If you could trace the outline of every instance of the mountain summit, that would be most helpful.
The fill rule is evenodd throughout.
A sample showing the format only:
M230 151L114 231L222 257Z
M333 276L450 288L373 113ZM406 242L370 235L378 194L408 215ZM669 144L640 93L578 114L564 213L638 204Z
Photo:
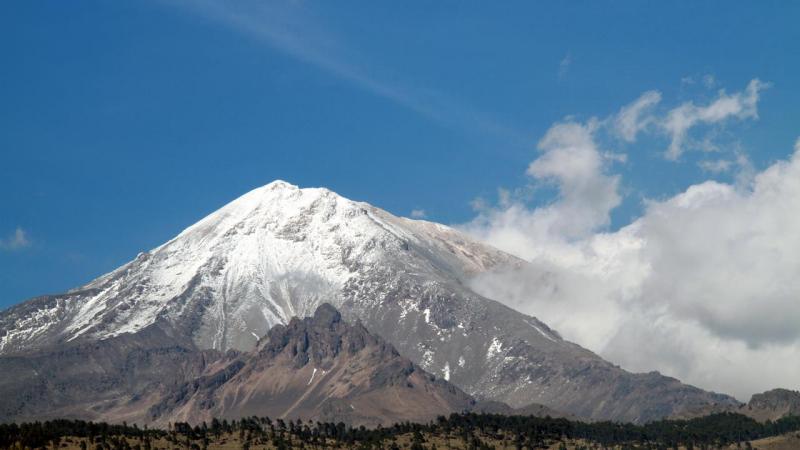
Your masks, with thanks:
M6 353L59 340L102 339L123 333L136 332L162 317L185 330L201 348L248 350L272 326L286 322L293 316L309 316L321 302L329 301L339 306L348 302L359 308L379 303L412 281L416 291L445 280L463 280L469 274L510 261L512 257L469 240L445 226L399 218L364 203L350 201L326 189L301 189L280 180L249 192L198 222L165 244L138 255L136 259L114 271L64 295L41 298L32 305L13 309L3 316L3 329L9 331L0 337L0 352Z
M555 409L590 418L641 421L668 416L699 405L738 404L733 398L705 392L658 374L631 374L561 337L542 322L474 293L468 286L469 278L482 271L526 263L443 225L397 217L365 203L351 201L321 187L303 189L278 180L246 194L193 225L168 242L84 286L60 295L39 297L0 313L0 354L13 354L68 342L99 341L142 330L161 320L201 349L251 350L268 330L288 323L292 316L310 316L323 302L331 302L348 321L359 320L428 372L441 376L479 399L502 401L519 408L537 402Z

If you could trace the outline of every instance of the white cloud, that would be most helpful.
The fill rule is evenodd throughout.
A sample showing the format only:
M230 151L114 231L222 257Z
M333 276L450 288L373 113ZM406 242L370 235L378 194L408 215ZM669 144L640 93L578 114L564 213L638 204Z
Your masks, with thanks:
M720 159L718 160L705 160L698 162L698 166L704 171L709 173L716 174L727 172L733 167L733 161L724 159Z
M579 238L596 229L609 223L609 212L620 203L620 197L617 192L618 177L605 174L604 156L598 149L594 139L594 132L597 126L593 120L586 124L571 122L559 123L550 128L538 145L543 154L528 166L527 174L537 180L554 183L558 188L560 195L558 202L542 210L547 217L548 228L547 233L552 234L558 229L558 234L571 238ZM569 217L568 222L563 219Z
M519 198L508 190L499 190L499 205L495 208L488 206L483 199L472 202L479 214L477 218L465 227L472 233L498 247L528 258L534 258L544 254L556 255L560 258L570 258L572 242L586 238L594 232L608 225L610 220L609 213L622 201L618 192L619 176L607 174L607 159L596 143L594 135L599 125L597 120L593 119L585 123L569 121L556 124L549 129L538 145L542 155L529 165L527 172L534 184L547 184L555 186L559 192L558 201L530 211Z
M743 191L732 185L710 181L692 186L669 200L649 202L645 215L615 233L595 233L577 241L556 237L558 245L540 239L539 210L529 210L518 203L477 220L465 228L496 246L531 260L530 266L520 271L486 274L474 280L474 287L483 294L540 317L567 337L634 371L646 371L655 369L707 388L728 392L745 399L752 393L779 386L800 388L800 301L800 253L800 163L800 144L792 158L755 175L751 189ZM776 367L781 360L780 369L771 372L765 367Z
M610 173L594 136L600 125L614 122L592 120L585 124L569 122L555 124L538 145L544 153L529 166L528 173L535 182L550 181L560 190L556 201L533 209L522 199L512 196L493 208L484 202L477 217L462 228L486 242L531 261L525 268L481 275L472 282L477 291L544 320L568 338L633 371L657 370L705 388L730 393L745 401L752 393L776 387L800 388L800 256L800 140L791 157L758 173L745 155L736 149L733 158L708 161L707 171L737 170L734 184L709 181L693 185L672 198L647 201L644 214L616 232L605 232L609 213L619 202L619 178ZM725 96L690 113L704 121L754 116L758 92L764 85L755 79L744 93Z
M0 249L5 250L17 250L28 247L32 244L27 234L27 232L20 227L17 227L15 231L11 235L5 239L0 239Z
M413 209L410 214L410 217L414 219L423 219L427 217L427 212L423 209Z
M563 79L567 74L569 70L572 63L572 58L570 53L567 53L562 59L559 64L558 76L559 80Z
M617 134L624 140L630 142L635 141L637 134L653 123L655 117L646 113L661 101L661 93L657 91L648 91L643 94L635 101L621 109L614 121L614 127Z
M717 85L716 77L712 74L703 74L705 75L699 76L699 78L705 88L711 89ZM698 76L686 76L681 79L681 86L687 86L696 85Z
M684 146L690 129L700 124L718 124L728 119L734 118L741 120L758 118L757 105L761 91L769 85L756 79L750 81L745 91L728 95L724 91L720 91L717 99L705 106L698 106L691 102L687 102L671 110L664 119L660 121L660 125L670 137L671 141L665 155L668 159L677 160L685 150Z
M640 134L645 132L666 134L670 141L664 156L670 160L677 160L689 148L710 152L719 151L719 145L713 140L715 132L707 133L698 140L689 139L692 129L701 125L721 127L729 120L734 119L742 120L758 118L757 105L760 98L760 92L770 85L753 78L744 91L728 95L724 90L719 91L716 99L705 106L698 106L693 101L686 102L662 114L653 110L661 102L662 96L658 91L647 91L634 101L620 109L618 113L604 121L604 125L609 126L615 137L629 143L635 142ZM702 76L703 83L708 87L716 85L716 79L711 75ZM695 82L692 77L682 78L682 84L691 84Z

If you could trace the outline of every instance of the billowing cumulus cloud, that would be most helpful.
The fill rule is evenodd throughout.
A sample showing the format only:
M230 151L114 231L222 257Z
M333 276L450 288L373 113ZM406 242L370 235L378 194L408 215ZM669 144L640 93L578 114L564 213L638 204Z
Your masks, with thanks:
M542 232L552 235L556 233L571 238L580 237L599 226L607 225L609 221L608 212L620 203L620 197L617 192L618 177L604 174L604 160L592 137L597 124L591 121L587 124L569 122L557 124L550 129L537 146L544 154L529 165L527 174L538 180L555 183L561 195L559 201L551 206L537 211L540 216L536 219L547 227Z
M621 198L618 192L619 176L607 174L607 167L610 159L597 146L594 135L599 125L594 119L585 124L571 121L555 124L537 144L542 155L528 166L527 173L535 182L556 187L559 193L559 199L552 204L530 211L508 191L500 190L500 208L492 208L480 199L472 204L481 214L466 228L486 241L498 244L500 248L508 247L515 248L514 252L528 258L536 257L551 247L555 249L552 253L567 258L573 240L584 238L600 228L608 225L610 211L620 204Z
M562 334L633 371L657 370L701 387L727 392L746 400L752 393L780 386L800 388L800 251L800 142L790 157L756 173L744 156L718 168L742 172L734 184L709 181L693 185L671 198L647 201L642 216L615 232L606 231L608 214L619 202L618 179L603 158L604 152L593 138L596 128L590 124L562 123L554 125L539 145L544 153L532 163L528 171L534 182L552 179L561 194L556 201L543 207L531 208L520 198L507 198L497 206L482 205L478 217L463 228L497 247L531 261L521 269L485 274L472 281L477 291L545 320ZM706 117L721 117L745 112L737 107L717 105L720 111ZM754 104L745 93L735 101ZM752 83L749 89L756 97L760 85Z

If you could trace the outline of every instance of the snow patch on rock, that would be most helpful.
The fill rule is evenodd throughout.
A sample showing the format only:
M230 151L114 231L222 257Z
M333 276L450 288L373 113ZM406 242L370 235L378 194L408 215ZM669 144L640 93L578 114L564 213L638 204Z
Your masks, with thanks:
M503 346L500 340L496 336L492 338L492 342L487 350L486 359L491 360L501 352Z

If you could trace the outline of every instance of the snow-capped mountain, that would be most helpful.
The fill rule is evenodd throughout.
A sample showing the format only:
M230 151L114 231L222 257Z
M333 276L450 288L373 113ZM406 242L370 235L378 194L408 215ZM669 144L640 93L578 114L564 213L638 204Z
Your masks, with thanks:
M37 298L0 313L0 354L10 354L71 341L100 340L126 333L134 333L162 320L192 339L199 348L250 350L273 325L286 323L293 316L310 316L324 301L334 304L348 320L360 319L369 330L384 337L406 356L426 370L447 379L478 398L504 401L517 408L534 402L586 417L639 420L666 416L697 405L736 402L728 397L708 393L657 374L630 374L562 338L542 322L478 295L467 287L471 275L501 266L526 264L512 256L475 241L455 230L435 223L400 218L365 203L348 200L324 188L302 189L279 180L246 194L196 223L162 246L138 255L133 261L84 286L61 295Z
M440 225L395 217L368 204L350 201L326 189L301 189L279 180L246 194L193 225L162 246L142 254L120 268L62 296L39 300L37 308L12 311L7 333L0 338L0 351L5 353L59 340L69 341L80 337L99 339L139 330L160 318L186 325L200 348L248 350L273 325L286 322L293 316L307 316L324 301L338 305L348 303L361 310L384 302L402 284L414 283L414 290L428 290L445 281L463 280L470 274L513 260L506 254L467 240L455 231ZM418 309L419 303L397 298L406 309Z

